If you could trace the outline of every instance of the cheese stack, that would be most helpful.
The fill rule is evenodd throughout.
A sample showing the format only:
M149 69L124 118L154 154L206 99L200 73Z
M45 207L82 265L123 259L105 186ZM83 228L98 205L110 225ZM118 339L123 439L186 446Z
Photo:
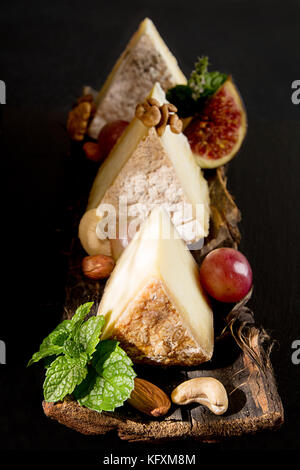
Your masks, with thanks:
M120 197L126 199L128 212L138 204L143 204L150 211L156 205L166 204L170 207L177 207L183 216L176 218L176 209L172 215L172 219L186 243L194 243L208 235L209 223L209 193L207 183L195 161L186 137L182 133L178 134L173 133L168 125L161 137L158 136L155 127L147 128L137 117L133 119L99 170L94 181L89 197L87 210L94 209L104 204L110 204L119 212ZM156 99L161 105L166 102L165 93L157 82L149 96ZM184 207L189 207L186 218L184 214Z
M213 352L213 317L211 308L200 284L197 264L179 235L166 212L161 208L156 207L121 256L107 284L97 313L104 315L106 322L102 338L114 338L118 340L134 362L165 365L196 365L209 360Z
M173 86L177 84L186 84L186 78L178 66L176 59L169 50L151 20L147 18L140 24L138 29L129 42L126 48L116 63L100 91L96 101L97 109L96 113L89 127L89 135L94 138L97 138L100 130L105 123L119 119L130 121L133 117L136 104L143 101L149 93L151 89L156 81L160 82L165 91Z

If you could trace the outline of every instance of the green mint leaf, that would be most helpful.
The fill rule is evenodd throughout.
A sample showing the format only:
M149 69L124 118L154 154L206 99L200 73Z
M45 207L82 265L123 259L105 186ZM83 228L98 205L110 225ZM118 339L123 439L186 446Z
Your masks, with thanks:
M54 345L49 345L48 347L44 347L37 352L33 354L32 358L28 361L27 367L28 367L34 363L40 361L40 360L49 356L58 355L63 352L63 348L62 346Z
M52 356L46 356L48 357L44 358L43 364L45 368L45 369L49 368L52 363L56 358L58 356L54 355L50 355Z
M59 324L43 341L40 347L40 350L47 348L52 345L64 346L63 345L65 341L68 337L69 337L72 330L72 324L70 320L65 320Z
M168 90L166 95L168 100L178 108L178 115L183 118L195 115L198 112L200 112L206 99L217 91L223 84L227 80L228 76L217 71L208 72L208 66L209 64L208 57L205 56L198 59L187 83L187 85L178 85Z
M44 391L44 397L47 402L54 402L62 400L67 395L72 393L76 386L84 380L87 374L87 369L86 365L87 359L87 354L82 354L79 358L75 359L68 356L60 356L53 361L46 372L46 376L43 387Z
M177 107L177 113L180 118L188 117L194 115L196 111L196 103L193 97L193 90L187 85L177 85L167 91L166 97L169 102L173 104Z
M188 85L192 90L192 96L195 101L201 100L200 103L202 105L203 98L206 98L214 94L226 80L228 77L227 75L219 72L218 71L208 72L208 66L209 64L208 57L200 57L195 64L195 68L192 72L188 81Z
M79 358L82 353L84 352L84 348L82 345L72 338L69 338L64 344L63 349L63 353L73 358Z
M64 343L67 340L71 333L72 325L70 320L64 320L45 338L41 344L38 352L33 354L32 358L30 360L27 365L27 367L40 360L48 356L54 355L58 355L62 352Z
M97 376L97 373L94 368L90 367L89 366L88 371L88 372L84 380L78 385L76 387L73 392L73 395L77 401L83 398L91 392L95 385L96 380Z
M227 79L228 75L215 71L214 72L206 73L205 78L205 87L201 96L201 98L207 97L213 95L223 84Z
M50 355L59 355L63 350L55 346L63 347L68 340L71 336L75 336L81 325L91 309L93 302L88 302L84 304L79 306L76 311L72 319L63 321L43 340L41 344L38 352L33 355L27 366L30 366L32 363L37 362L41 359ZM72 355L69 350L66 354Z
M104 317L101 315L95 316L90 318L85 322L81 326L76 337L76 338L80 343L83 347L85 352L90 356L93 354L100 339L100 335L105 322Z
M134 387L134 378L136 375L132 367L132 361L127 355L119 346L117 341L111 340L105 340L98 343L93 359L92 364L97 374L93 378L93 382L89 382L88 393L78 399L79 404L99 412L103 410L108 411L114 411L115 408L121 406L129 397Z
M75 313L71 319L71 322L74 328L76 325L77 324L82 324L84 320L89 313L93 305L93 302L88 302L79 306L75 312Z

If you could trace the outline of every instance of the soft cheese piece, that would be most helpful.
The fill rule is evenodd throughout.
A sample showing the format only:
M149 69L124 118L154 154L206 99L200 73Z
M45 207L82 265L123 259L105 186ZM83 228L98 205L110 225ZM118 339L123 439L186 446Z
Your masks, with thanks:
M209 193L207 183L196 163L186 137L182 134L172 133L168 125L163 135L160 138L154 128L147 128L137 117L133 119L99 170L94 181L89 197L87 210L99 207L104 204L113 204L118 214L120 197L127 200L128 213L133 212L138 203L148 208L148 212L156 205L168 204L171 213L173 207L172 220L182 237L188 244L196 242L208 235L209 221ZM166 102L165 93L157 82L148 96L154 97L162 104Z
M107 284L97 313L104 315L106 320L102 338L116 338L135 362L169 365L196 365L209 360L213 352L214 336L212 311L199 282L199 274L197 265L185 244L180 238L167 213L161 208L156 208L149 216L121 256Z
M133 118L135 107L137 103L143 101L150 91L156 81L160 82L164 91L177 84L182 84L186 83L186 79L178 66L176 59L171 53L158 32L151 20L147 18L140 24L139 28L132 37L126 48L116 63L99 93L96 103L97 109L94 119L92 121L88 131L90 136L97 138L100 130L106 122L121 119L129 121Z

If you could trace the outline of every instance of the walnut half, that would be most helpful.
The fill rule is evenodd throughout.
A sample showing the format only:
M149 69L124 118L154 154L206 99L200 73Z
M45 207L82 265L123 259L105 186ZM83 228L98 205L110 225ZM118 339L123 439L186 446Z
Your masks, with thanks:
M77 99L77 105L69 112L67 122L67 130L72 140L81 141L83 140L90 120L95 112L95 104L93 100L93 96L91 94L87 94Z

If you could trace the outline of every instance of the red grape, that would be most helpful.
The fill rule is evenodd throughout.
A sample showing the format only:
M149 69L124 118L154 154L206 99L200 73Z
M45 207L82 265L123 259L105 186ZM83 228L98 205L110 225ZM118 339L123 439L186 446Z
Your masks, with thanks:
M221 302L239 302L249 291L252 284L252 271L249 263L245 256L240 252L231 248L220 248L214 250L207 255L202 264L200 270L200 281L203 287L210 296Z
M99 160L102 160L106 158L121 135L129 123L123 120L117 120L108 123L102 127L100 131L98 136L99 156Z

